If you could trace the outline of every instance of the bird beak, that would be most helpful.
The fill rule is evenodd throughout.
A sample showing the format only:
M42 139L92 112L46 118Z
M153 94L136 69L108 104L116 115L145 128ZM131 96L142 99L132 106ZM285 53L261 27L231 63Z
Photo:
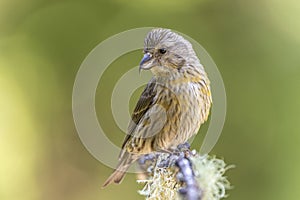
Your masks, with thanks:
M151 55L148 51L148 53L145 53L140 63L139 70L140 72L141 70L142 69L147 70L151 68L151 66L147 65L143 65L150 60L151 60L152 56L152 53Z

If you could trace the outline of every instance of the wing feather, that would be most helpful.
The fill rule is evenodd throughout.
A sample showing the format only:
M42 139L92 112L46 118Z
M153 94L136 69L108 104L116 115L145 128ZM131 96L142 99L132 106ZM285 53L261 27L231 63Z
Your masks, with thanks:
M120 154L119 159L121 158L124 153L125 149L124 149L130 138L132 138L134 132L140 121L148 110L155 104L154 99L154 98L156 94L154 89L156 84L156 82L155 78L152 78L147 85L141 95L132 114L130 124L129 122L128 130L127 134L122 145L122 149L123 149Z

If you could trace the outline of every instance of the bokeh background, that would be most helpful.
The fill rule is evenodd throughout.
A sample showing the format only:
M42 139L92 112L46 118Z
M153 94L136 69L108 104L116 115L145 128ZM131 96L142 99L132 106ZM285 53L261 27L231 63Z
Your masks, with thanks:
M186 1L172 0L161 1L157 0L147 1L133 0L129 1L115 0L107 1L85 0L34 0L18 1L0 0L0 7L0 196L0 200L16 200L55 199L72 200L87 199L91 200L108 199L144 199L136 193L140 186L135 183L135 175L127 175L122 185L109 187L102 191L100 187L112 170L99 162L91 156L81 143L74 126L71 107L73 83L81 62L96 45L112 35L131 28L148 26L167 27L185 33L199 42L210 54L218 66L223 77L227 92L228 110L224 129L220 139L211 153L224 158L227 163L235 164L236 168L226 173L235 188L229 192L229 200L279 200L284 199L299 200L300 162L299 158L300 130L299 116L300 110L300 48L300 5L299 1L259 0L250 1L232 0L219 1L215 0ZM120 145L124 136L116 125L108 108L113 85L123 73L139 63L142 55L137 51L123 56L114 62L106 72L97 91L97 112L99 120L108 136L115 144ZM132 109L140 90L132 98L132 105L127 109ZM196 140L198 146L204 136L199 136Z

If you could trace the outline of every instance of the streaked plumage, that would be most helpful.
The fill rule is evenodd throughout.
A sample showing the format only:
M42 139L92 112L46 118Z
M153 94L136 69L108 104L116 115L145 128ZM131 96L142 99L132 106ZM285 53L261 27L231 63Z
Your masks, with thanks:
M128 128L128 133L124 140L119 158L119 163L113 174L108 178L103 187L113 182L120 183L128 167L142 155L155 151L166 150L170 150L185 142L191 137L198 132L200 125L207 120L212 102L210 88L210 82L205 72L190 43L181 36L167 29L158 28L149 32L145 39L144 46L144 56L139 68L146 70L150 69L154 76L149 82L143 92L133 112L131 121Z

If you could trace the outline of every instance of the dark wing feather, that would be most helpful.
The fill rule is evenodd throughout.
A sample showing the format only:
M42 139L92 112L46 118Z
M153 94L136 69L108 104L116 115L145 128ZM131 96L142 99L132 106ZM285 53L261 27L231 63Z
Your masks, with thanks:
M124 140L122 147L122 149L119 156L119 163L117 168L113 173L105 182L102 187L104 187L111 183L120 183L124 177L125 173L132 163L138 159L137 155L131 154L132 153L126 151L125 147L128 142L133 135L136 128L140 121L148 110L153 106L154 102L155 93L154 88L156 83L155 82L155 78L152 78L146 87L141 95L140 99L139 99L135 108L132 115L132 119L129 124L128 131L128 132Z
M124 140L122 147L123 150L129 139L131 138L134 131L142 118L149 109L153 106L154 102L155 93L154 88L156 83L155 78L152 78L142 93L139 100L138 101L136 106L131 117L131 120L128 127L128 132ZM121 157L123 153L123 151L122 150L120 156Z

